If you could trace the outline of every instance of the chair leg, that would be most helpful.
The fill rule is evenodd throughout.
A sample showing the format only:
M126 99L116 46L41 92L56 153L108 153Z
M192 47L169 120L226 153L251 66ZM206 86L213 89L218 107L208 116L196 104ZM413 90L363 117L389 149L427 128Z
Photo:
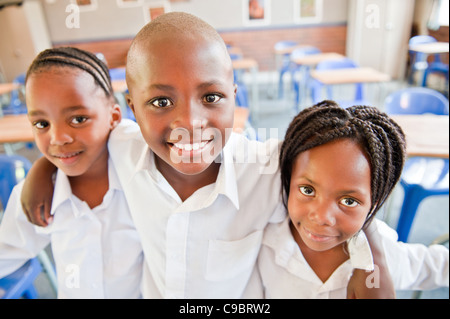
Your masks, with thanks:
M37 299L38 297L37 291L36 290L34 286L35 285L30 285L30 287L24 292L23 297L26 299Z
M409 188L404 188L405 192L404 198L399 219L397 226L398 240L400 241L407 242L410 231L416 212L423 197L418 187L411 187Z

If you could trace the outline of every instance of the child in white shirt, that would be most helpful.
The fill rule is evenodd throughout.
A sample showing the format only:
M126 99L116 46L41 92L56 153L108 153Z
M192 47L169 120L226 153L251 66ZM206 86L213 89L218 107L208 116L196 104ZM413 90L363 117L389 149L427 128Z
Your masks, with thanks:
M35 226L27 220L20 203L23 182L15 187L8 202L0 228L0 278L16 270L29 259L35 256L50 243L55 261L57 276L59 298L139 298L142 275L143 255L138 234L131 219L127 203L114 166L110 159L107 144L110 133L121 120L120 108L115 102L107 67L92 53L68 47L45 50L36 57L28 70L26 80L26 102L30 121L38 148L50 162L58 168L54 183L54 194L51 211L53 220L50 226L43 228Z
M375 269L372 280L367 283L376 287L378 272L372 261L365 236L361 230L370 223L400 178L405 156L405 142L403 133L399 126L385 114L372 107L356 106L346 109L341 108L332 101L324 101L299 113L290 124L280 152L280 165L285 204L289 217L280 225L269 225L266 229L259 257L258 264L267 298L346 298L349 279L354 268L370 270ZM380 220L375 221L386 256L388 267L396 289L427 289L448 286L449 276L449 258L448 249L438 244L429 248L423 245L397 242L396 233Z
M269 222L279 223L286 217L281 202L278 163L278 141L256 142L232 133L236 91L231 60L223 40L214 28L198 18L187 13L173 12L158 17L142 28L131 44L127 59L128 104L133 111L139 126L116 127L109 140L109 150L127 199L134 222L141 237L146 261L144 269L143 295L149 298L223 298L262 297L262 288L256 265L256 261L264 229ZM27 212L40 225L46 225L46 218L41 218L34 207Z

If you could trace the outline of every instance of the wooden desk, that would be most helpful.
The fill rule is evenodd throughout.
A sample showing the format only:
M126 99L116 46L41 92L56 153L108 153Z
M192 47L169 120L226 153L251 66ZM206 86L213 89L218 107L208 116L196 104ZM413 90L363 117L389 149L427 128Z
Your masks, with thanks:
M409 50L413 51L427 54L431 54L448 53L449 51L449 43L447 42L431 42L433 43L419 44L409 46Z
M126 80L112 80L111 82L113 90L116 93L123 93L127 91L127 85Z
M387 82L391 79L389 75L378 71L372 68L364 67L358 68L349 68L329 70L315 70L311 71L311 77L327 85L359 83Z
M8 115L0 118L0 143L9 143L26 142L30 142L34 141L34 138L31 125L28 119L27 114L23 114L19 115Z
M405 134L407 142L407 150L408 156L421 156L434 157L449 158L449 116L427 115L393 115L391 116L402 128Z
M324 53L312 54L299 57L295 58L296 59L291 59L293 62L299 65L313 66L316 65L321 62L327 60L336 59L340 59L345 58L345 56L341 54L337 53L329 52L328 53Z
M14 83L0 83L0 95L6 94L12 92L14 90L19 88L20 86L20 84Z

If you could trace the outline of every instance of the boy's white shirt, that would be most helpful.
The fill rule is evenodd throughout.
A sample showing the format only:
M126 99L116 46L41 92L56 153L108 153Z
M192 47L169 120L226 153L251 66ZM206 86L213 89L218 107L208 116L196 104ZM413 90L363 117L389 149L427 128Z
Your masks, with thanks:
M272 141L264 143L249 140L239 135L232 134L222 153L222 162L216 183L200 188L183 203L171 186L155 167L153 154L142 137L138 126L125 121L113 131L109 141L110 155L117 169L118 175L129 204L132 216L142 240L146 264L144 268L143 293L144 298L262 298L262 288L256 265L256 260L261 245L264 227L270 222L280 223L286 216L280 200L280 178L278 170L278 153L279 141ZM254 163L248 163L255 158L259 159Z
M350 259L339 266L325 283L320 280L303 256L291 233L289 226L289 217L283 223L276 225L269 225L265 232L262 246L258 261L258 267L262 278L266 298L285 298L346 299L347 285L354 268L370 268L371 262L367 257L368 249L352 247L349 242ZM383 222L374 218L381 239L389 271L394 282L394 286L396 290L431 289L449 285L449 250L443 246L435 245L429 247L419 244L407 244L397 241L397 233ZM360 233L359 240L361 245L368 240ZM376 270L372 280L368 284L376 286Z
M21 208L20 199L23 183L16 185L11 194L0 228L0 278L16 270L29 259L34 257L50 243L55 261L58 283L58 298L140 298L143 263L143 253L138 234L130 215L126 200L111 160L108 163L109 188L101 204L93 209L73 195L67 176L61 170L57 172L51 212L54 218L53 223L44 228L32 225L27 219Z

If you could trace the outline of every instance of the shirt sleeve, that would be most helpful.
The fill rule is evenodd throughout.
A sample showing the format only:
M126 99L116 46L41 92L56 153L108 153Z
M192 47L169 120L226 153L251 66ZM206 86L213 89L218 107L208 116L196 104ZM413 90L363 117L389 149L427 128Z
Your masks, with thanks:
M50 236L47 234L40 234L36 232L36 227L28 221L22 209L20 202L20 196L24 182L22 182L15 186L12 192L0 224L0 278L7 276L22 266L27 261L31 258L37 257L35 256L50 243Z
M377 220L377 226L380 233L388 267L396 289L401 290L423 290L449 286L449 251L445 246L437 245L426 246L422 244L405 243L397 241L398 236L397 233L383 222Z

